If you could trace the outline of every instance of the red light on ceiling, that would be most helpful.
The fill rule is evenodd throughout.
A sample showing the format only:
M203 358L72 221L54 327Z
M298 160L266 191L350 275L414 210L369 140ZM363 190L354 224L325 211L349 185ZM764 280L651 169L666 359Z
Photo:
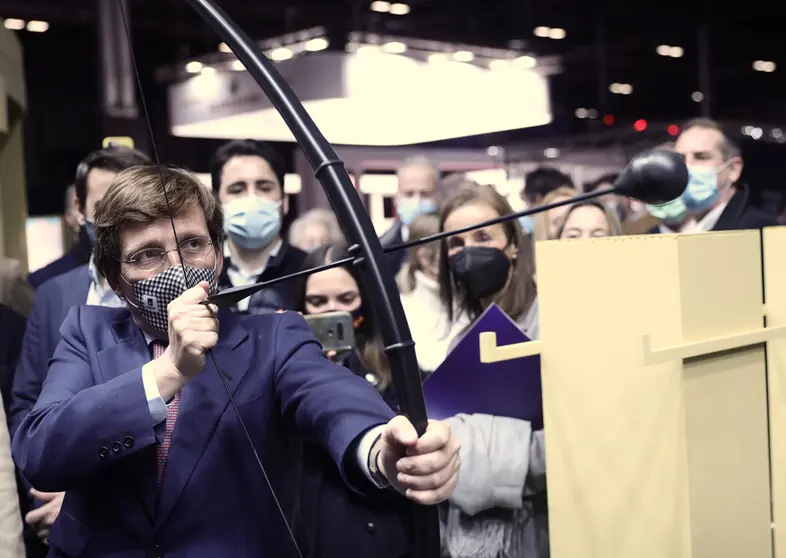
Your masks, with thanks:
M679 135L680 131L680 129L678 125L672 124L667 127L667 131L669 135L674 136L675 136Z
M633 126L636 131L639 132L646 130L647 126L647 121L643 119L638 119L640 120L635 121Z
M603 118L603 123L608 126L610 126L614 124L615 120L614 116L610 114L606 114Z

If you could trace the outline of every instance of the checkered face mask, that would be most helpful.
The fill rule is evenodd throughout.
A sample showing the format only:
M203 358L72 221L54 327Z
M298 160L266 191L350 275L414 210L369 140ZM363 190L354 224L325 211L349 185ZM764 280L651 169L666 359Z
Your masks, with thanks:
M168 334L168 304L177 298L190 286L194 286L205 280L210 286L210 293L213 294L216 290L217 281L215 268L210 269L179 265L175 265L150 278L131 284L137 303L127 302L137 309L149 325L154 329L164 334ZM184 268L188 279L188 281L184 280Z

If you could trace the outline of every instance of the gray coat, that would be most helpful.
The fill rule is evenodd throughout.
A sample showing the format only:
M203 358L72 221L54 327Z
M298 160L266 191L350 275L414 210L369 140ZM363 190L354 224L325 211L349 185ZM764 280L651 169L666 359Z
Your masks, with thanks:
M545 512L545 453L543 431L532 432L531 423L517 419L479 414L467 415L461 414L448 419L452 431L461 443L462 468L459 483L447 504L441 508L443 556L451 558L545 558L549 556L547 516ZM528 312L516 321L530 339L539 339L536 299Z

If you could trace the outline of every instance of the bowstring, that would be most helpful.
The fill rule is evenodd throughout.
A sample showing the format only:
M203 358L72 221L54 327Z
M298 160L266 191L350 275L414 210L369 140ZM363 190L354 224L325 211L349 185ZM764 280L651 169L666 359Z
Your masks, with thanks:
M156 144L151 120L133 47L130 28L127 19L123 0L116 0L122 21L125 35L129 48L132 65L151 148L151 152L157 168L178 254L186 287L191 288L190 279L182 255L173 215L169 200L166 183L164 179L159 155ZM231 377L220 368L212 350L208 348L208 354L217 372L246 439L285 526L289 537L296 551L299 558L304 557L278 497L240 412L226 379Z

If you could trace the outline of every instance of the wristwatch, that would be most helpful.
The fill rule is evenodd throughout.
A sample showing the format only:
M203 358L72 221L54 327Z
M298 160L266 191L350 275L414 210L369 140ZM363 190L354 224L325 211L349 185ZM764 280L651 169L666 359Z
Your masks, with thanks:
M379 468L379 456L383 445L379 443L381 439L381 433L373 443L368 456L367 466L374 483L381 489L387 488L391 485Z

